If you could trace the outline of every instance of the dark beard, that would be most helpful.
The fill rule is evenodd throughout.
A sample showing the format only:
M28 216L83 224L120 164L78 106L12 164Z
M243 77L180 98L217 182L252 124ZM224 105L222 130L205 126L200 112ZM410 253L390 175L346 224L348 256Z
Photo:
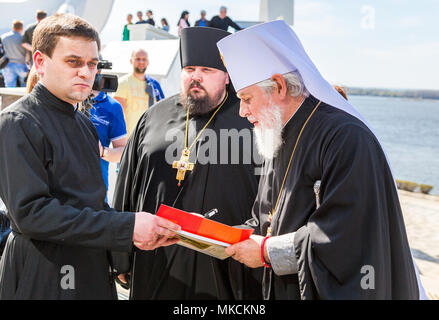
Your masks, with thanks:
M189 110L189 114L193 116L197 116L206 114L213 110L219 103L219 100L223 94L223 91L218 96L211 98L205 89L197 82L192 82L187 93L181 93L180 97L180 101L184 108ZM189 91L193 86L196 86L203 90L206 94L204 97L198 98L193 97Z
M144 74L146 70L146 68L142 69L138 68L135 68L135 73L140 74Z

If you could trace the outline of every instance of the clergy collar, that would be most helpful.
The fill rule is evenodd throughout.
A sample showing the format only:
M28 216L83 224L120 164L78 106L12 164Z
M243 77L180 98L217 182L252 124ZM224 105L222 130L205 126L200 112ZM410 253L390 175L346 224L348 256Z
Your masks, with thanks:
M31 93L34 96L38 99L42 99L49 102L44 104L48 106L55 109L73 117L77 111L78 107L73 105L58 98L54 95L40 82L38 82L33 89Z
M297 134L297 132L306 120L306 118L310 115L312 111L315 107L318 101L315 97L310 94L302 103L301 105L287 122L284 126L282 132L282 137L285 138L292 134Z

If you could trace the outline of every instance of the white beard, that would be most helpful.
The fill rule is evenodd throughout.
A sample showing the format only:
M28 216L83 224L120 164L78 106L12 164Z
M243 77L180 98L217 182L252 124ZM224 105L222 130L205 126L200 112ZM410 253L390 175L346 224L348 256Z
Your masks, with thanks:
M272 105L265 110L267 110L264 118L259 120L259 126L254 128L254 132L255 134L258 151L266 160L270 160L274 158L277 154L279 150L283 143L282 136L282 131L283 127L282 120L281 108L276 105Z

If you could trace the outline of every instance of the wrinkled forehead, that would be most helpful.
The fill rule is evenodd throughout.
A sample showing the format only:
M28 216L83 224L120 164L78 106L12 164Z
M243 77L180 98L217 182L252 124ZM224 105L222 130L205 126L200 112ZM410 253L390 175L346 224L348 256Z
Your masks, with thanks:
M253 96L262 92L262 90L257 84L253 84L253 85L246 87L242 89L237 92L237 97L240 99L248 97Z

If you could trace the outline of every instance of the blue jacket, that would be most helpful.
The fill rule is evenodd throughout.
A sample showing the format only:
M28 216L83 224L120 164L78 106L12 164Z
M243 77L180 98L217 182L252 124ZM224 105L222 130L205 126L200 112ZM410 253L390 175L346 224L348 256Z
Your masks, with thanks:
M158 81L151 77L147 75L146 76L146 83L147 81L146 90L147 94L148 92L149 98L149 106L151 106L161 100L165 98L164 94L160 85Z
M10 222L4 211L0 210L0 256L2 255L4 247L5 247L6 240L8 236L11 231L10 224Z

